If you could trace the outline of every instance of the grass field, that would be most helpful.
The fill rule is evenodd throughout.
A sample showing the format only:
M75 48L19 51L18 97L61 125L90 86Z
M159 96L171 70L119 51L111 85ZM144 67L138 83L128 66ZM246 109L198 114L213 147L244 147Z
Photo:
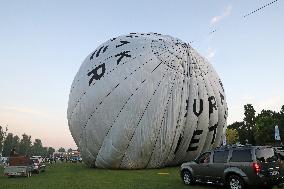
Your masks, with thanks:
M186 186L183 184L179 175L179 167L161 169L141 170L114 170L92 169L87 167L83 164L77 163L56 163L58 164L47 165L46 172L41 173L38 175L33 174L31 178L20 177L8 178L3 176L3 168L0 168L0 189L74 189L122 189L174 189L178 188L183 189L183 188L190 189L217 189L218 187L214 186ZM157 174L159 173L169 173L167 174Z

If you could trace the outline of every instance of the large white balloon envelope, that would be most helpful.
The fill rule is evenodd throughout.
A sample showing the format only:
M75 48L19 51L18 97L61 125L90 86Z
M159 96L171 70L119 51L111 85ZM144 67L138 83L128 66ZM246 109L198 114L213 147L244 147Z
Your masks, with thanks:
M131 34L111 39L100 46L86 58L75 77L70 92L67 116L70 130L73 137L82 154L83 160L91 167L126 169L153 168L176 165L194 158L201 152L217 146L222 143L223 129L226 125L227 107L223 86L217 74L211 65L193 49L190 45L170 36L153 33L129 33Z

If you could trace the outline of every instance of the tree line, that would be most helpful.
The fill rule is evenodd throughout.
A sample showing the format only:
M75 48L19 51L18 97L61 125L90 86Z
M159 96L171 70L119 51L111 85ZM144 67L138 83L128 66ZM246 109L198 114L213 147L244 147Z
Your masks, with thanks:
M238 121L228 125L226 133L227 144L235 144L238 142L241 144L264 145L272 145L276 144L275 139L275 126L278 125L281 141L277 142L284 144L284 104L279 112L277 112L270 110L263 110L258 114L256 116L256 112L252 104L245 104L244 107L244 116L243 121Z
M51 147L45 147L42 145L42 141L40 139L36 139L32 142L31 136L30 136L26 134L22 134L21 138L18 136L11 133L8 133L8 131L7 127L4 127L0 125L0 154L2 151L2 156L5 157L9 156L12 149L15 148L15 149L18 154L32 156L37 156L48 157L52 155L55 151L55 149Z

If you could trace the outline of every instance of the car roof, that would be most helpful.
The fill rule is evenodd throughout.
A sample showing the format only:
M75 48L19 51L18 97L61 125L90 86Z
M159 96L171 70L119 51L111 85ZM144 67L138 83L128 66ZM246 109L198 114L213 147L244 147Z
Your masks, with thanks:
M235 149L239 150L240 148L240 150L251 149L268 148L273 148L270 146L257 146L247 145L243 145L239 146L235 145L236 146L222 146L211 151L229 150L233 150Z

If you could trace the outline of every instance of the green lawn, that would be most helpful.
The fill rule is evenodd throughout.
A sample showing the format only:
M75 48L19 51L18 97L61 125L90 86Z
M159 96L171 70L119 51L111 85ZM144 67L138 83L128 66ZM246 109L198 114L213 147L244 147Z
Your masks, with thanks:
M58 189L92 189L110 189L114 188L121 189L171 189L179 188L205 189L216 189L219 187L207 186L185 186L182 182L179 176L179 167L161 169L141 170L114 170L92 169L87 167L83 164L77 163L56 163L58 164L47 165L46 171L38 175L34 175L30 178L19 177L9 178L3 176L3 168L0 168L0 189ZM169 173L161 175L157 173Z

